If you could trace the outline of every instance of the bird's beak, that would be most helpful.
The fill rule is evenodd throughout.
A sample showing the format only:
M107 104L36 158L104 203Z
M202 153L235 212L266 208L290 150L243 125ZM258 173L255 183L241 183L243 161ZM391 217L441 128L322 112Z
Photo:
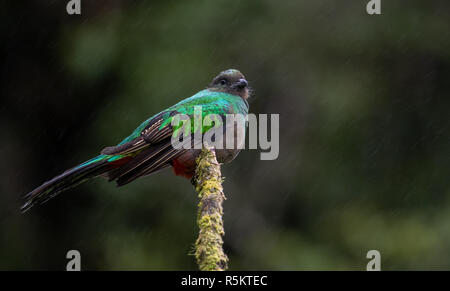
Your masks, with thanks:
M246 79L240 78L242 79L240 79L232 86L239 89L242 89L248 86L248 83Z

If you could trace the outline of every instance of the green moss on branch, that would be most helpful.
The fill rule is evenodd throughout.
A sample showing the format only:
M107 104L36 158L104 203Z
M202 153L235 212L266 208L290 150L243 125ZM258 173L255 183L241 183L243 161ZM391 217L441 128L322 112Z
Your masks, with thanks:
M222 236L224 235L222 202L226 199L223 192L220 166L216 159L214 148L204 148L197 160L197 164L196 173L193 181L200 200L198 207L198 216L197 223L199 227L199 235L195 244L195 256L200 270L205 271L222 271L227 269L228 258L223 250L223 241Z

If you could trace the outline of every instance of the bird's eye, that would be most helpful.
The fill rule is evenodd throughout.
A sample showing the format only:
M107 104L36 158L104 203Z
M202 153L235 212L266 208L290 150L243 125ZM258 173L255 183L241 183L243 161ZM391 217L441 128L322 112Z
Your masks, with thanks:
M224 79L223 79L219 81L221 85L224 85L228 82Z

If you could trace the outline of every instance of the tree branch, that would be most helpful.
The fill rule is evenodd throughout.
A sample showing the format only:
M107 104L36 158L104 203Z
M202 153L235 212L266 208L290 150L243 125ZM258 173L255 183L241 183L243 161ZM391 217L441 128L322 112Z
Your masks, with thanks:
M198 216L197 223L199 227L199 234L195 244L195 256L200 270L205 271L225 271L228 267L228 259L223 250L223 241L222 237L224 234L223 221L222 217L223 213L222 203L226 198L223 192L220 166L217 161L214 148L205 147L197 159L196 173L193 179L193 183L200 199L198 206Z

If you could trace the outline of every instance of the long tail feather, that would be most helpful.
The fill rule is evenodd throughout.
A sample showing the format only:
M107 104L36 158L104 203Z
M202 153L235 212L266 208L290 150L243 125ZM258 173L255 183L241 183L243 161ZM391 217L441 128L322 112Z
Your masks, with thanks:
M98 176L107 172L110 168L108 164L108 156L100 155L77 166L46 182L25 196L26 202L21 208L21 212L25 212L35 205L43 203L61 192L73 187L87 180Z

